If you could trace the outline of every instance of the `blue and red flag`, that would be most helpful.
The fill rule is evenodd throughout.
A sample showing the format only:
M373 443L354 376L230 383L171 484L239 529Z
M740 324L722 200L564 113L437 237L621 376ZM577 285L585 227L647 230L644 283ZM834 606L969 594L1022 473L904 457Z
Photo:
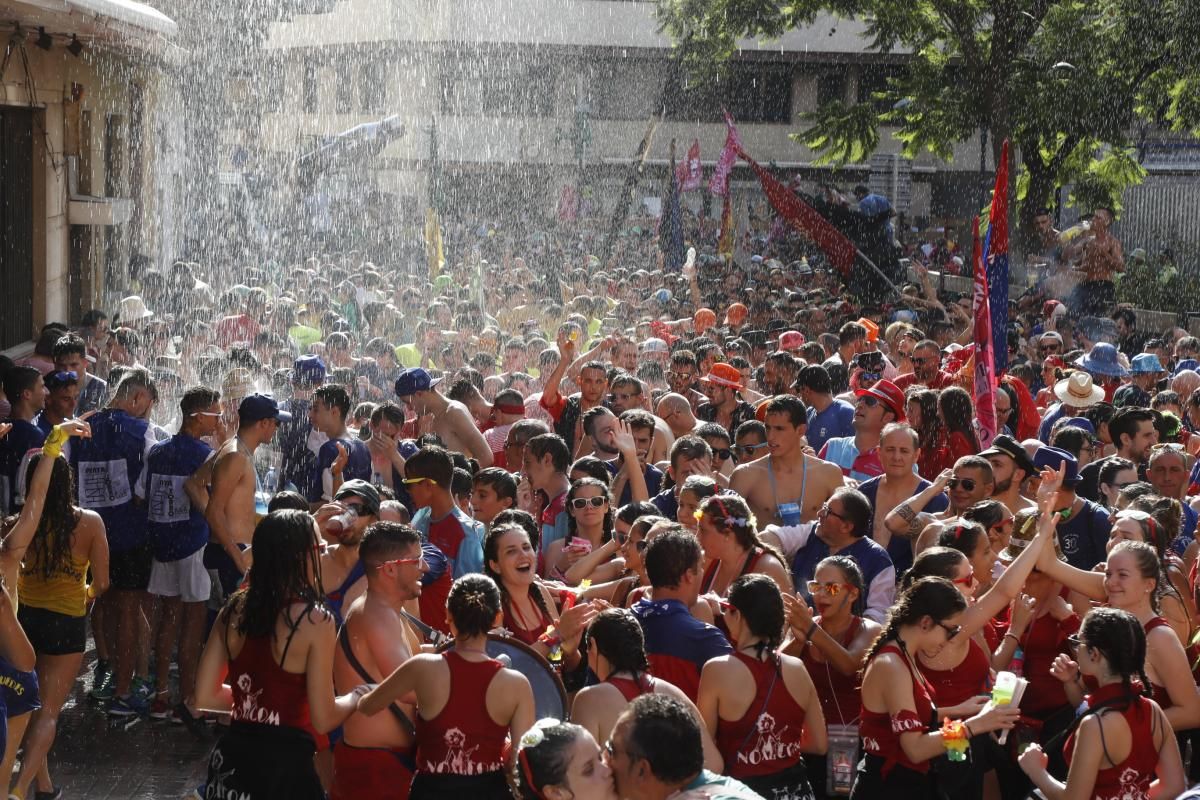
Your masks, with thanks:
M983 260L986 270L991 318L992 356L996 375L1004 373L1007 367L1007 348L1009 273L1009 259L1008 198L1009 174L1008 163L1009 141L1005 140L1002 145L1000 161L997 168L987 233L983 247Z
M974 258L973 262L974 286L973 305L974 327L973 331L974 347L973 359L974 363L972 393L976 413L975 422L976 433L981 448L990 447L998 428L995 406L997 383L993 357L993 319L990 307L989 277L985 268L979 236L979 220L977 216L972 223Z

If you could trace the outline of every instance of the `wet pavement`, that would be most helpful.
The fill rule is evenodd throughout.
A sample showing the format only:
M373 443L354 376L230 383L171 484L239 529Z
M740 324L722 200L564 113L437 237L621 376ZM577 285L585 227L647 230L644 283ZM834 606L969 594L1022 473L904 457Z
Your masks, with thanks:
M50 756L50 774L56 786L63 787L63 800L119 798L134 800L179 800L186 797L204 782L206 757L212 745L215 726L209 726L209 737L202 741L191 734L181 724L144 718L127 728L111 727L104 710L86 697L91 687L94 652L89 651L84 662L84 671L60 718L57 738Z

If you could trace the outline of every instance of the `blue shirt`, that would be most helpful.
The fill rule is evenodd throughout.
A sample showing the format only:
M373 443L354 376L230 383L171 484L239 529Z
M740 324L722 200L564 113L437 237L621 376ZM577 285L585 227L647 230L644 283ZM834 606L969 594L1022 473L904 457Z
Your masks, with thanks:
M658 509L662 516L670 520L675 521L678 515L678 499L673 488L661 491L652 497L651 501Z
M339 455L337 444L340 443L349 449L349 455L342 474L343 482L355 479L370 481L372 477L372 468L370 451L365 442L356 438L344 437L336 440L329 440L322 444L318 452L315 467L316 474L307 499L312 503L333 499L325 487L325 478L330 475L330 468Z
M1057 530L1058 541L1064 556L1071 565L1079 569L1090 571L1098 564L1106 560L1106 545L1109 539L1111 528L1108 510L1089 500L1084 499L1082 509L1068 521L1058 523Z
M1073 413L1069 413L1070 409L1062 403L1055 403L1048 408L1046 414L1043 418L1038 430L1038 439L1045 444L1049 444L1050 433L1056 421L1065 417L1073 417L1078 416Z
M836 399L823 411L818 413L811 406L808 410L808 422L806 434L806 438L809 444L815 451L819 451L830 438L851 436L855 434L852 423L855 411L853 406L845 401Z
M648 495L652 498L659 493L665 474L653 464L647 464L643 471L643 476L647 486ZM630 484L627 480L616 505L623 506L633 501ZM614 478L619 471L619 464L615 461L605 461L605 466Z
M26 477L29 461L33 454L40 451L46 436L37 426L30 422L18 419L9 419L12 428L6 437L0 440L0 509L5 515L19 512L24 505Z
M202 511L192 506L183 484L206 460L213 451L206 443L180 432L168 440L154 445L147 454L144 468L138 482L136 494L146 502L148 529L156 560L163 563L180 560L204 548L209 539L210 531Z
M697 695L701 668L711 659L732 652L732 647L718 628L695 618L683 602L672 599L658 601L643 599L633 605L631 610L643 629L646 653L654 675L674 684L694 700Z
M892 536L886 549L896 570L897 577L904 574L911 566L914 559L912 541L902 536ZM869 500L872 512L870 530L875 531L875 514L878 491L883 475L863 482L858 488ZM946 510L949 506L948 497L943 493L936 496L927 503L923 511L927 513L938 513ZM919 494L931 485L930 481L921 478L912 496Z
M146 507L134 503L132 490L140 478L146 453L155 442L151 428L146 420L133 417L122 410L109 408L101 411L89 419L92 437L76 440L71 450L70 459L77 476L77 490L80 507L95 510L104 521L110 552L124 552L142 546L148 539Z

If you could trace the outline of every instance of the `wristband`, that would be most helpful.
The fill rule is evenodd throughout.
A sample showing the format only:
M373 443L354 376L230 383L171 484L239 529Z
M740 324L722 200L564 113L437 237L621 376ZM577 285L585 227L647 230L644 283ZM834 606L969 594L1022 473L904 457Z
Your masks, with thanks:
M53 459L58 457L61 453L63 445L69 436L61 429L61 426L55 425L44 442L42 449L42 455Z
M941 732L948 759L952 762L961 762L966 761L970 743L970 735L969 730L963 722L946 718L941 728Z
M814 620L809 628L805 634L806 643L811 642L813 633L815 632L818 627L818 623Z
M1020 645L1020 638L1016 635L1008 631L1003 638L1004 639L1012 638L1019 648Z

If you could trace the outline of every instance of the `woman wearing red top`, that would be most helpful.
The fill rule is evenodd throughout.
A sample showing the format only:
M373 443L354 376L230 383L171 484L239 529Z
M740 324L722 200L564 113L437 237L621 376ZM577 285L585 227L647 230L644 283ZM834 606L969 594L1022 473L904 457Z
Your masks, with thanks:
M1148 646L1139 620L1127 611L1099 608L1089 612L1072 644L1074 660L1061 656L1055 664L1055 675L1077 691L1085 675L1100 686L1086 697L1087 710L1063 748L1071 769L1064 784L1047 772L1047 756L1038 745L1031 745L1018 760L1021 767L1048 800L1147 800L1151 797L1176 798L1186 786L1179 748L1162 708L1141 693L1147 680L1144 670Z
M730 588L725 619L736 647L734 653L709 660L702 668L697 701L708 730L714 736L725 764L725 773L740 780L765 797L812 797L812 791L802 756L804 752L825 753L828 738L821 706L811 679L801 660L778 652L786 622L782 593L773 579L765 575L745 575L736 579Z
M213 749L209 764L207 791L213 797L234 796L265 800L282 797L319 799L325 796L314 767L314 733L324 734L341 724L356 708L365 686L335 698L332 671L337 630L333 617L320 603L319 536L313 518L305 511L283 510L270 513L256 525L251 544L255 557L249 573L248 588L235 592L218 616L203 653L197 674L196 697L200 709L231 714L232 724Z
M1155 699L1164 710L1173 729L1178 732L1200 727L1200 698L1183 643L1159 613L1158 600L1162 570L1161 562L1154 548L1145 542L1125 541L1114 546L1108 555L1104 574L1080 570L1043 554L1038 567L1070 588L1088 597L1134 614L1144 628L1148 646L1145 667Z
M763 542L758 535L754 517L745 501L735 494L717 494L704 499L695 514L698 525L698 537L709 565L702 578L700 593L725 596L734 580L746 574L764 574L772 578L783 591L790 594L793 590L790 572L785 566L786 558L772 546Z
M509 800L511 796L506 779L506 738L515 743L534 724L535 706L531 685L520 672L504 668L501 662L487 656L487 632L501 622L500 594L493 580L483 575L467 575L454 582L447 604L454 641L453 649L441 654L421 654L409 659L373 690L364 695L359 706L362 713L373 716L398 699L414 693L418 713L416 723L417 767L409 796L415 800L430 798L469 797L475 800Z
M560 645L565 668L570 670L579 665L581 658L578 647L583 631L598 611L590 602L574 605L574 595L564 589L554 589L538 579L536 574L537 554L527 531L520 524L503 524L492 528L486 536L483 549L486 574L494 580L500 591L503 627L515 637L548 658ZM556 631L548 635L546 630L553 625Z
M702 722L699 712L686 694L672 683L648 674L649 665L645 651L643 630L636 618L628 609L610 608L598 615L588 628L588 665L601 683L585 687L576 694L571 709L571 719L591 733L597 741L607 741L618 718L631 701L642 694L653 693L667 694L679 700L692 709L698 722ZM722 764L720 755L708 732L701 725L705 755L705 768L720 773Z
M953 386L942 390L938 398L938 416L948 435L947 439L950 462L953 463L963 456L979 454L980 449L973 427L974 410L970 396L963 388Z
M851 799L874 800L885 797L924 798L933 797L933 784L929 774L930 760L947 752L942 732L932 727L935 723L933 689L924 677L916 661L916 653L937 651L958 635L968 603L952 582L940 577L924 577L909 585L899 596L891 610L886 625L866 655L862 689L861 734L865 753L859 764ZM1012 727L1020 711L1010 706L988 707L965 720L968 737Z
M919 475L928 480L933 480L945 470L952 468L955 460L950 454L946 439L946 433L938 414L938 392L930 389L909 390L907 395L906 412L909 423L919 434L920 452L917 465Z

